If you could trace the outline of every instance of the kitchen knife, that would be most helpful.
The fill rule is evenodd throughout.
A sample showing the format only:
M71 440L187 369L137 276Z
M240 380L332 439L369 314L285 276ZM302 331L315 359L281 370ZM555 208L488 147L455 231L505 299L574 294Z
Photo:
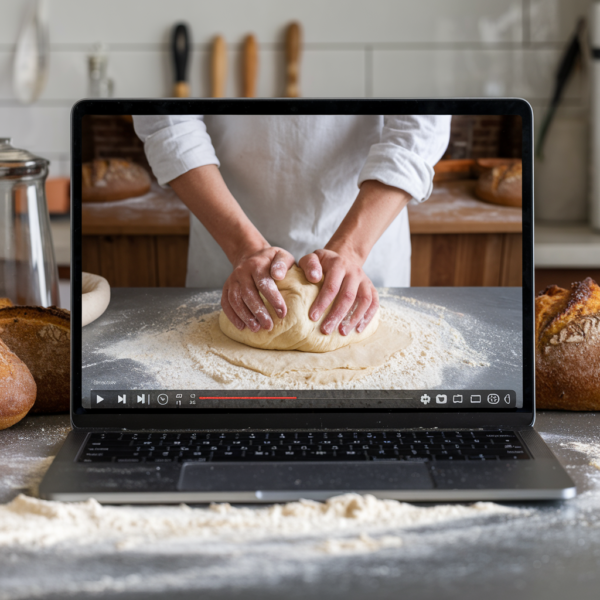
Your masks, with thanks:
M299 84L299 73L301 45L301 28L299 23L293 22L288 27L286 33L285 47L286 53L286 67L287 81L284 95L287 97L300 97Z
M187 81L187 71L190 49L190 37L187 25L180 23L174 27L172 35L171 45L173 61L175 72L175 82L173 90L173 96L179 98L186 98L190 96L190 90Z
M227 66L226 45L224 38L222 36L218 36L214 39L211 61L211 96L214 98L220 98L225 96Z
M251 98L256 96L256 84L258 69L258 49L256 39L254 35L248 35L244 41L243 52L243 70L242 74L243 92L243 97Z

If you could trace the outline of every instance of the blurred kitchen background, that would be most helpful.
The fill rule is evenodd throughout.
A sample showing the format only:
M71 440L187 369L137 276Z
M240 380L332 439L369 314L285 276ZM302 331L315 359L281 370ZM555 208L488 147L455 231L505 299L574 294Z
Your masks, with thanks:
M581 17L586 18L588 27L580 36L582 52L570 74L557 111L549 128L542 158L536 158L535 177L537 291L554 282L565 286L588 274L600 282L600 234L592 228L590 219L591 153L591 77L593 66L588 45L592 0L305 0L296 3L289 0L118 0L50 0L46 1L49 39L48 77L40 97L28 105L18 99L13 80L16 42L33 3L26 0L0 0L0 137L11 137L14 145L50 159L50 176L54 190L52 229L61 279L69 278L69 224L64 203L65 182L69 175L69 112L73 103L90 95L89 57L101 43L114 97L165 97L173 95L174 73L170 45L174 24L185 21L191 34L191 53L187 70L191 96L211 96L210 64L215 36L221 35L226 44L227 68L224 95L242 96L242 48L247 35L254 34L258 47L257 97L283 96L285 87L285 31L291 21L298 21L302 30L299 88L302 97L420 97L519 96L531 102L538 127L553 97L559 65Z

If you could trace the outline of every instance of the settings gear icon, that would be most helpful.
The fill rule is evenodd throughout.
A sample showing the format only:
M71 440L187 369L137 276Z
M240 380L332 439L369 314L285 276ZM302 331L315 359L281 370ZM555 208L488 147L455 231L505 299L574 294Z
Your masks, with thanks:
M431 400L430 396L426 394L425 394L421 396L420 401L424 404L428 404Z

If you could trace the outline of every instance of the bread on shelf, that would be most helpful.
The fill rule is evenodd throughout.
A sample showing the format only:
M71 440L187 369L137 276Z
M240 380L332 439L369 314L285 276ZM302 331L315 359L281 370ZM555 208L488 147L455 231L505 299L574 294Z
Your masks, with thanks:
M585 411L600 410L600 288L594 280L588 278L581 282L572 283L570 291L554 285L549 287L538 295L535 302L536 371L536 400L538 408Z
M48 413L69 412L70 403L70 312L53 306L49 308L25 306L0 308L0 340L26 364L37 385L37 397L31 413Z
M29 411L34 404L36 397L36 385L33 377L26 365L0 340L0 430L8 428L22 419Z
M503 164L499 164L490 168L485 168L479 178L475 188L475 195L480 199L492 203L507 206L518 207L522 207L522 162L518 161L513 163Z
M82 202L105 202L121 200L142 195L150 190L151 182L150 175L142 166L127 160L115 158L97 159L82 165Z

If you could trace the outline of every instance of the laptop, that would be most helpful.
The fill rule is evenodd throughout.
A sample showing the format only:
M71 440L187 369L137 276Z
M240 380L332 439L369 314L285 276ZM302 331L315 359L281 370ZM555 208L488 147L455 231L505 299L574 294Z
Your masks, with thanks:
M218 502L269 503L305 498L320 500L349 491L411 502L564 500L576 496L575 484L534 429L533 115L530 105L522 99L272 99L195 99L141 100L82 100L72 109L72 340L71 431L40 485L40 496L49 500L78 501L93 498L102 503L195 503ZM131 198L92 204L82 203L82 165L92 159L124 158L150 169L130 115L201 115L219 156L228 119L299 119L345 118L379 124L378 142L387 121L382 115L450 115L449 142L434 170L433 189L428 201L407 206L412 242L412 284L380 289L380 327L387 337L374 351L381 351L406 336L402 346L366 365L335 362L335 353L292 353L292 364L304 365L304 377L292 377L291 369L269 370L281 351L253 349L254 364L233 361L217 331L222 290L185 286L185 264L190 217L170 187L151 182L151 189ZM110 304L99 318L82 328L82 275L84 271L104 276L111 285ZM485 179L521 163L523 188L508 193L509 200L485 195ZM221 167L227 185L240 188L232 153ZM200 274L211 262L210 254L193 264ZM328 377L331 363L345 371L333 382ZM252 160L252 153L240 155L239 161Z

